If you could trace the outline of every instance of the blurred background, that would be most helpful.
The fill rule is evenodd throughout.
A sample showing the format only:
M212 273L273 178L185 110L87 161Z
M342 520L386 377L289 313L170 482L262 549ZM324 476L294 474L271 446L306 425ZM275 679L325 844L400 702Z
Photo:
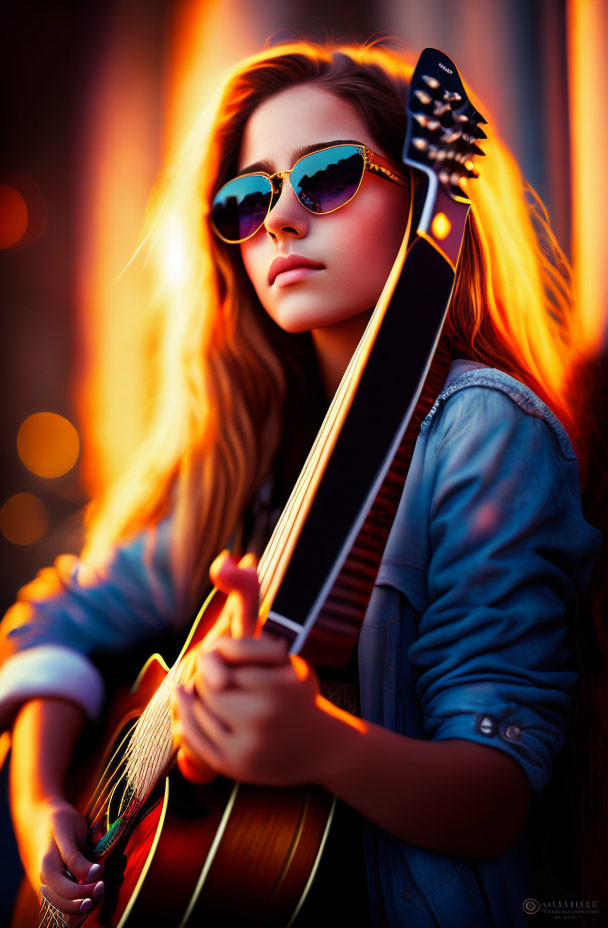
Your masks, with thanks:
M447 52L484 104L484 116L493 121L545 203L561 245L574 264L587 350L595 360L603 358L608 307L607 227L599 204L608 202L604 164L608 143L608 125L603 115L603 45L608 34L608 0L377 0L373 3L362 0L95 0L67 5L22 0L3 9L0 45L2 147L0 151L0 280L2 312L0 546L0 606L4 613L20 587L61 552L79 550L82 507L125 465L140 438L146 415L146 344L136 337L143 307L137 270L119 277L137 246L148 193L167 159L236 61L268 44L295 37L363 40L390 35L416 52L430 44ZM1 902L0 924L11 903L10 888Z

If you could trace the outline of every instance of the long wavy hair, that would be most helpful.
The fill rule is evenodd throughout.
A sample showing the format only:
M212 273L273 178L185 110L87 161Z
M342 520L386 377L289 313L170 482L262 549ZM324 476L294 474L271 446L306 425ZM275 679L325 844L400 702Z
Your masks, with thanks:
M161 328L161 348L149 430L128 472L88 509L83 559L96 564L108 557L116 544L157 523L172 510L171 569L181 608L186 614L194 608L206 584L209 563L234 534L246 506L271 467L287 426L289 399L299 378L315 377L310 337L287 335L268 319L245 273L238 248L225 245L212 234L207 217L214 192L235 173L244 124L260 102L287 87L311 81L349 102L363 118L379 148L399 163L405 132L404 107L413 66L409 55L378 45L323 45L300 41L267 49L241 63L230 76L212 119L205 112L151 196L143 239L158 272L154 325ZM577 360L577 329L568 264L552 232L542 202L524 180L516 162L489 122L481 177L469 186L472 206L449 313L449 333L454 357L467 357L505 371L532 387L558 415L576 442L579 435L571 381ZM166 255L180 253L179 267L168 267Z
M170 566L184 619L193 612L208 581L208 564L235 532L249 501L268 473L293 419L294 400L318 377L310 335L287 335L271 322L259 302L243 268L239 249L225 245L212 234L207 217L214 192L235 173L243 129L250 115L263 100L292 85L311 81L347 101L361 116L380 150L396 161L400 160L405 131L404 108L414 61L408 54L376 44L323 45L299 41L270 48L242 62L230 76L213 114L203 113L183 148L162 175L152 195L142 240L157 271L156 313L152 316L161 348L149 431L127 473L89 509L83 559L94 564L109 557L114 547L173 512ZM583 469L585 464L585 392L582 387L579 324L575 309L569 265L551 230L546 210L495 129L489 117L480 178L468 186L472 204L448 317L452 356L468 358L505 371L531 387L559 417L571 436ZM473 103L488 117L484 104L467 88Z

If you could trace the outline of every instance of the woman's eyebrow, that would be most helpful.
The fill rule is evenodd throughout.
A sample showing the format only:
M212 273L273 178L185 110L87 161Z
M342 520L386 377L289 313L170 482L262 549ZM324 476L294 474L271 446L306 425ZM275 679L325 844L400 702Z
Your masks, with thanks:
M292 165L306 154L335 145L342 144L362 144L359 140L349 139L334 139L322 142L319 142L301 147L292 152L291 161ZM239 175L261 171L270 174L274 173L274 168L273 163L269 160L265 159L253 163L242 168L238 172Z

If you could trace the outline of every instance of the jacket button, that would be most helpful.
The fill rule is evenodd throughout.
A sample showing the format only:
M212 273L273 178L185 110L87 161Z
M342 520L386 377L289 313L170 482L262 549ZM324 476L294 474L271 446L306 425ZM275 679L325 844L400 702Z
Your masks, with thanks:
M494 719L487 715L485 715L478 718L478 730L483 734L489 736L494 735L496 726Z
M521 736L521 729L515 725L511 725L506 728L505 733L506 737L512 740L518 740Z

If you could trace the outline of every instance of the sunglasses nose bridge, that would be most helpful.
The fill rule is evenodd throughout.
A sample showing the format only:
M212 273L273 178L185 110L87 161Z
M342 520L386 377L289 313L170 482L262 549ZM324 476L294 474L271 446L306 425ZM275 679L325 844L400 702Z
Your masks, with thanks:
M273 192L271 204L269 211L273 209L277 204L283 190L285 180L290 178L293 169L288 169L279 171L269 176Z
M280 196L283 186L284 179L290 176L291 170L282 170L284 171L279 171L269 176L272 187L274 197Z

